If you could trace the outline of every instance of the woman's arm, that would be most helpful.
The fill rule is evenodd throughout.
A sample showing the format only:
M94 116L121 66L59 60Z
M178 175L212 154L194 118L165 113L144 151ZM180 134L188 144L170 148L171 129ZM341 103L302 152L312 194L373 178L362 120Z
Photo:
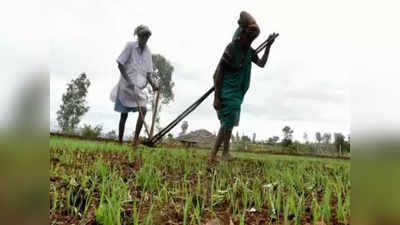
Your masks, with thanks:
M255 51L252 60L255 64L262 68L264 68L267 62L269 56L270 50L271 47L274 42L274 41L277 36L275 33L273 33L267 38L270 39L270 40L266 46L265 49L264 54L260 60L256 52Z
M220 104L220 95L221 91L222 81L223 76L222 69L223 66L219 63L216 70L214 74L214 85L215 89L214 100L214 108L217 110L219 110L221 105Z
M255 64L262 68L264 68L267 62L270 50L271 45L267 45L265 49L265 50L264 54L261 59L258 57L257 53L254 53L253 59L252 60Z

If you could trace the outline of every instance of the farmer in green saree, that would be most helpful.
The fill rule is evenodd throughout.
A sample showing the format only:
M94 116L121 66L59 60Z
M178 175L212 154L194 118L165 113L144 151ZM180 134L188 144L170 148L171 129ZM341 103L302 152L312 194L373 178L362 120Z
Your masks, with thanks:
M233 127L239 125L241 106L245 95L249 87L252 62L263 68L267 61L270 50L275 34L269 36L270 41L265 50L264 54L261 59L257 55L251 44L260 33L260 29L252 16L246 12L242 11L238 22L239 26L235 32L232 42L228 44L218 65L214 75L214 85L215 89L214 104L221 126L218 133L216 142L210 156L210 161L215 161L220 146L224 142L224 147L222 155L222 160L233 160L234 156L229 153L230 141Z

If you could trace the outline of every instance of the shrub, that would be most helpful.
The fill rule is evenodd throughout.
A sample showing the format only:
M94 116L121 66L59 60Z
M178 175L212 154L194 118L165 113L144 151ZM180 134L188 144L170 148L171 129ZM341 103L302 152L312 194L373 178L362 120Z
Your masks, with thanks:
M81 130L81 136L91 138L95 138L99 137L103 128L101 125L98 125L92 128L92 126L87 124L84 124L84 126Z

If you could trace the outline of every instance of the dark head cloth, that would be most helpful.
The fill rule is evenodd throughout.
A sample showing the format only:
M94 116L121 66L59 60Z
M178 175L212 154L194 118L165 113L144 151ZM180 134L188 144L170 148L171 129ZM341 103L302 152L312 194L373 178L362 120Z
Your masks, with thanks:
M247 31L250 36L250 39L254 40L259 34L260 33L260 29L254 18L248 12L244 11L243 10L240 14L240 19L239 17L238 23L241 29Z
M138 35L138 36L146 34L151 35L152 33L148 27L148 26L143 25L139 25L139 26L135 28L134 35Z

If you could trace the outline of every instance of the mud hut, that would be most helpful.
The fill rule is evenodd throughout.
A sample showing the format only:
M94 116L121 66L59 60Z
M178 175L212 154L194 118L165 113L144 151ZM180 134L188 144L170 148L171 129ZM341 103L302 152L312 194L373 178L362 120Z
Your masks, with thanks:
M211 148L214 144L216 140L216 136L210 132L204 129L198 129L200 130L193 131L185 135L181 135L175 139L177 140L187 147L188 147Z

